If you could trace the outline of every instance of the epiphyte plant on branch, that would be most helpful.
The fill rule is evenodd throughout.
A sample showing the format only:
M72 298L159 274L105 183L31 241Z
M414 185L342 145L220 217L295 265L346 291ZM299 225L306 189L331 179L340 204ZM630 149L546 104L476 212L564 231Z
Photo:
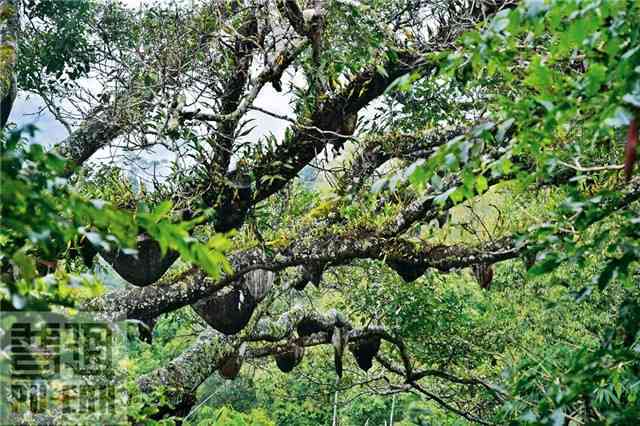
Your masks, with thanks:
M69 131L49 151L20 142L20 133L6 129L3 144L2 304L17 310L44 302L71 304L108 318L124 317L162 329L176 316L186 319L192 336L181 350L131 380L141 395L163 394L140 403L145 421L191 416L201 408L196 393L216 373L231 381L248 369L276 368L294 377L316 358L336 372L333 422L337 423L339 395L359 386L378 396L411 395L447 414L474 423L625 422L637 415L637 331L631 326L637 294L639 178L633 175L638 139L636 119L640 98L639 4L633 1L371 0L220 0L150 4L133 10L115 2L69 2L0 0L1 125L5 127L16 94L38 96L48 113ZM602 321L580 352L549 358L560 385L536 376L509 381L500 375L492 345L508 345L491 327L500 317L489 318L487 297L546 277L594 267L588 283L564 282L581 300L598 291L615 293L611 302L621 314ZM53 289L41 290L51 275L62 281L70 274L95 271L99 263L126 282L118 288L60 299ZM615 380L606 367L619 361L614 398L604 398L595 380ZM141 158L161 151L172 166L163 171L144 169ZM481 289L466 302L468 288L461 285L471 271ZM280 135L261 132L260 126L274 120L287 128ZM287 113L262 106L269 93L287 106ZM577 376L569 381L558 366L570 360ZM512 342L514 347L532 341L537 328ZM510 302L497 295L494 307L507 310ZM589 382L586 365L598 365L598 374ZM314 347L332 348L332 362ZM26 211L48 212L25 220ZM316 174L312 186L303 177Z

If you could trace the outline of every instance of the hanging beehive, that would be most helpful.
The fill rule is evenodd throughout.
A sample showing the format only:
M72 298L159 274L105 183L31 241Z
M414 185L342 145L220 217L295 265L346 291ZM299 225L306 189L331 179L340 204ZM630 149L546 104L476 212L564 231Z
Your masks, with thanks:
M421 277L425 273L428 268L414 263L408 262L401 260L397 260L387 259L386 261L387 265L399 274L405 282L412 282L416 280Z
M379 337L372 336L361 339L349 346L349 349L354 356L358 365L362 370L367 371L372 367L372 361L379 351L381 341Z
M222 358L218 364L218 371L221 377L228 380L232 380L236 378L241 370L242 360L238 353L232 353Z
M275 360L278 367L282 372L287 373L291 371L298 365L299 365L303 358L305 350L304 347L296 344L295 343L292 347L284 352L274 355Z
M100 254L114 269L124 280L136 286L142 287L150 285L158 281L171 266L180 255L174 251L169 251L163 255L158 243L152 239L146 236L139 236L137 244L137 255L126 254L118 250L107 252L102 251Z
M475 278L479 284L482 289L489 289L493 279L494 271L494 267L492 264L484 263L480 263L478 264L472 265L472 271Z
M262 270L254 270L244 275L240 287L227 289L212 296L201 300L192 305L195 311L213 328L227 335L235 334L242 330L248 323L258 303L265 298L272 287L275 277L273 272Z
M236 334L244 328L248 323L256 307L256 302L250 294L241 289L236 288L232 288L223 293L218 293L211 297L199 301L192 305L195 311L213 328L225 334L230 335Z
M319 332L326 331L322 323L316 319L311 317L306 317L301 319L298 324L296 328L299 336L304 337L314 334Z

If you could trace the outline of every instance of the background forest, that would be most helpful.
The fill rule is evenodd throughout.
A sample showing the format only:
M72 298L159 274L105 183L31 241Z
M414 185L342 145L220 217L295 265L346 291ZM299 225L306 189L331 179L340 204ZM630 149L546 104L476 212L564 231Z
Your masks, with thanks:
M54 407L43 413L30 413L26 401L2 399L0 409L18 411L9 424L366 425L634 425L640 423L640 181L636 164L640 102L640 0L203 0L144 3L135 7L110 0L0 0L0 124L3 128L0 165L0 303L3 313L0 339L3 363L9 358L10 344L4 337L18 312L89 313L96 319L119 321L127 337L116 367L123 376L116 398L126 398L121 419L99 417L99 413L70 414ZM36 104L67 131L59 141L15 113L14 102ZM50 354L33 351L33 358L44 364Z

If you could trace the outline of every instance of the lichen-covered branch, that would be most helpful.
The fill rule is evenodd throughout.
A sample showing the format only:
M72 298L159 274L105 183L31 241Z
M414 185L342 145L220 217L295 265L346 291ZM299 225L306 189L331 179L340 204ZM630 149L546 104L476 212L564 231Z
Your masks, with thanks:
M87 303L86 308L102 312L110 316L142 320L154 318L163 313L169 312L213 294L223 288L235 282L246 273L256 269L279 271L292 266L314 264L344 265L356 259L372 259L383 260L393 268L402 273L408 269L420 271L419 276L430 267L443 271L470 266L477 263L493 263L517 257L521 249L510 237L477 247L470 247L463 245L430 245L426 244L419 246L399 238L365 237L344 237L332 235L319 239L297 241L272 255L267 255L259 250L244 251L230 255L229 259L234 271L215 282L199 271L178 282L166 285L153 285L143 288L132 288L113 292Z

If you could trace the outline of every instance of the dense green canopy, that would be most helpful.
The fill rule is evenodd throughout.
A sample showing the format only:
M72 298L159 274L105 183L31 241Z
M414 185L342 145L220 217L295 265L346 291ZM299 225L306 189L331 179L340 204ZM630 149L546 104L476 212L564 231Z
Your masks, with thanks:
M0 264L0 302L4 311L80 309L100 319L129 319L128 360L117 365L127 376L127 417L132 424L298 425L635 424L640 416L640 183L636 163L640 98L640 3L635 0L204 0L149 3L132 9L114 1L0 0L0 113L2 121ZM31 142L34 126L16 127L9 116L16 94L40 99L48 114L68 129L68 136L45 147ZM52 409L40 423L89 422Z

